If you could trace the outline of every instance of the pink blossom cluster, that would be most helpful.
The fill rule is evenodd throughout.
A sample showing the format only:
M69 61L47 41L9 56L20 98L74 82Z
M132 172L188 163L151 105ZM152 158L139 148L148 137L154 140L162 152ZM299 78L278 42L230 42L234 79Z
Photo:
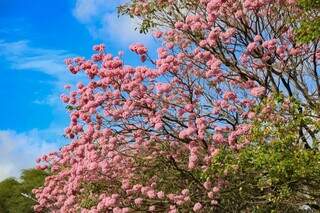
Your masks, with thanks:
M79 200L86 189L83 184L95 183L118 184L122 190L114 189L110 195L107 191L102 191L96 199L97 205L92 207L90 212L98 212L111 209L115 212L128 212L133 208L144 208L146 200L168 199L171 204L168 208L174 213L182 205L195 205L195 210L200 209L198 204L192 204L190 198L172 192L168 194L156 188L157 184L144 182L133 184L136 180L136 169L134 161L131 155L139 156L149 153L148 160L156 159L160 156L165 156L192 171L200 166L207 167L211 158L216 155L218 146L223 142L213 137L212 126L216 122L209 116L199 117L202 112L198 110L204 102L199 102L200 98L204 96L204 91L197 86L190 90L183 80L178 80L183 76L199 75L191 64L184 67L178 68L184 60L191 56L184 55L177 59L165 49L160 49L160 56L157 62L158 70L153 70L146 67L136 67L124 66L121 60L99 49L97 54L101 54L100 67L91 61L77 58L69 60L68 64L82 71L92 80L85 84L79 83L75 91L70 91L70 87L66 88L69 93L61 96L63 102L74 107L70 112L70 125L66 128L65 133L73 142L62 148L60 152L41 158L41 162L48 162L52 158L49 169L55 174L46 179L45 186L34 191L39 202L35 208L38 212L45 208L65 210L69 209L80 209L85 212L85 208L80 205ZM170 72L176 73L177 77L166 83L156 80L170 74ZM231 128L227 128L223 134L232 134L236 137L247 134L246 130L232 133ZM165 139L173 148L165 152L158 147ZM237 99L234 93L226 91L221 101ZM185 150L189 150L188 162L183 162L178 156L186 154ZM181 126L173 129L168 127L181 122ZM213 69L219 66L219 62L212 62ZM210 198L205 192L204 196L216 203L215 198ZM228 102L224 102L223 107L227 108L231 106ZM160 208L151 204L148 209L155 209ZM181 112L180 118L174 116ZM128 207L122 203L131 203ZM191 93L195 97L190 100ZM38 167L43 170L48 167ZM123 126L116 127L122 122ZM168 130L172 136L167 135ZM185 146L186 141L189 145Z
M142 62L146 61L147 57L147 53L148 51L146 47L142 44L138 43L136 43L129 46L130 50L138 54L139 56L140 54L140 58Z

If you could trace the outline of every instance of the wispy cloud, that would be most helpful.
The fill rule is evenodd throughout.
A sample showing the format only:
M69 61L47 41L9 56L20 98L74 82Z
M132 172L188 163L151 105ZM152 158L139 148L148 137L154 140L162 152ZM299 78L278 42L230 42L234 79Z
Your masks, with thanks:
M87 28L93 37L101 39L106 42L111 42L118 45L122 47L126 47L130 44L134 42L142 42L148 45L152 42L151 36L140 34L135 28L139 25L136 19L132 19L127 16L118 17L118 15L116 11L116 7L122 3L127 2L124 0L90 0L92 1L84 0L76 0L76 3L73 12L74 15L78 21L86 25Z
M66 84L74 84L80 79L71 74L67 69L64 63L65 59L71 57L76 56L65 50L49 49L37 47L32 46L28 40L23 40L11 42L0 40L0 57L4 58L8 63L11 68L15 70L28 71L36 71L44 73L56 79L52 85L52 90L53 92L43 99L37 99L32 102L35 104L39 104L50 105L54 110L57 114L61 114L64 110L64 108L60 101L59 97L63 90L63 86Z
M18 177L22 169L25 169L34 167L36 158L42 155L52 151L56 151L61 144L56 142L54 143L50 142L42 138L47 138L55 134L56 129L52 129L49 131L44 131L34 130L24 133L18 133L14 131L10 130L0 130L0 181L8 177Z
M0 56L3 56L10 64L11 68L18 70L33 70L45 73L56 78L59 81L65 81L71 77L66 70L64 63L65 58L74 56L68 52L64 50L46 49L32 46L29 41L23 40L11 42L0 40Z

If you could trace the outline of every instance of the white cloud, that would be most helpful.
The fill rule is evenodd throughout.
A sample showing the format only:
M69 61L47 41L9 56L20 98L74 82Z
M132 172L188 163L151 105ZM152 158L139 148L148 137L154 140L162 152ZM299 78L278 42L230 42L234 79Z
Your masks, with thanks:
M113 1L107 2L109 1L103 0L77 0L75 6L74 10L73 8L73 13L76 18L83 23L87 23L91 21L97 16L99 16L111 9L115 9L114 4L115 2ZM111 6L110 3L110 2L111 2Z
M46 49L42 48L34 47L30 45L29 41L24 40L12 42L8 42L0 39L0 56L3 56L10 64L13 69L20 70L34 70L45 73L54 77L61 81L65 82L67 80L72 76L68 72L64 63L65 58L72 57L73 55L64 50Z
M44 99L37 99L32 102L35 104L44 104L52 106L57 111L60 113L64 111L63 105L60 101L59 97L63 90L63 86L66 84L74 84L82 78L76 77L69 72L64 62L66 58L72 57L76 56L64 50L62 50L41 48L32 46L28 40L24 40L9 42L0 39L0 57L3 57L9 64L11 68L16 70L31 71L29 70L41 72L51 76L55 78L55 81L53 83L53 93L49 95Z
M138 26L138 25L137 21L126 16L118 17L116 13L107 13L103 18L103 24L101 28L100 28L98 32L98 36L102 38L105 37L110 40L123 45L127 45L136 42L141 42L146 44L147 45L151 40L151 36L142 34L140 33L134 28Z
M52 151L57 151L59 146L62 144L57 142L50 142L42 138L46 138L50 135L55 134L55 130L53 129L49 131L43 131L33 130L29 132L25 133L18 133L14 131L10 130L0 130L0 181L8 177L19 177L21 170L34 167L36 158L42 155Z
M137 20L132 19L127 16L118 17L116 10L117 6L125 2L125 0L76 0L75 8L73 9L73 13L79 22L84 23L91 34L94 38L102 39L105 42L111 42L116 44L123 48L134 42L142 42L147 45L152 41L150 36L141 34L135 29L138 25Z

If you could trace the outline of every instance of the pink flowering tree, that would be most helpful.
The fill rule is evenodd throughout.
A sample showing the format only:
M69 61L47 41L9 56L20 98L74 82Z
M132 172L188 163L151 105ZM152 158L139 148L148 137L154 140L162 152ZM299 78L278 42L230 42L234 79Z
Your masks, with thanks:
M238 153L257 143L268 143L280 135L256 134L268 121L273 128L292 120L295 124L290 129L294 137L289 140L291 144L301 144L310 149L316 149L318 140L319 102L320 91L319 66L320 53L318 41L301 45L295 42L293 32L296 26L289 22L290 14L301 12L294 0L159 0L134 0L120 7L120 12L142 19L141 32L153 31L153 36L163 42L153 60L144 44L134 44L129 47L141 59L142 65L137 67L128 66L121 57L108 54L104 45L94 46L94 53L90 59L76 58L66 60L67 68L74 74L85 73L88 78L88 83L69 88L61 98L68 107L70 114L70 125L64 130L71 143L59 151L40 157L38 169L50 170L51 176L47 177L43 187L33 190L39 203L35 207L35 211L64 212L176 212L185 211L204 212L221 211L221 193L230 185L223 172L212 175L212 164L226 149ZM280 107L267 100L279 96L286 107ZM296 102L295 108L289 107ZM302 116L307 119L297 119Z

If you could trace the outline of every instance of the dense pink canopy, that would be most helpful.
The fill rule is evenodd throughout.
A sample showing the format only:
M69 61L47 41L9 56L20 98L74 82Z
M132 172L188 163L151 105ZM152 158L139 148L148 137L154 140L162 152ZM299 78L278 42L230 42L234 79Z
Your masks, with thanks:
M154 37L164 42L158 49L158 58L151 60L148 54L148 49L142 44L132 44L129 49L141 57L142 65L137 67L125 65L122 56L114 56L108 53L104 45L93 46L95 52L89 60L81 57L65 60L71 73L85 73L89 80L86 84L80 83L75 87L67 88L66 94L61 96L62 101L69 106L70 124L65 130L65 135L70 138L70 143L59 151L41 157L40 169L50 169L51 173L42 188L34 190L39 203L34 209L39 212L46 209L52 212L121 212L140 211L177 212L180 208L191 209L195 212L204 210L208 211L218 204L219 191L226 185L222 178L201 179L197 175L206 170L212 159L218 154L221 147L228 146L235 150L243 148L250 142L246 137L250 132L255 113L253 109L261 100L272 92L281 92L286 95L301 97L304 102L312 107L320 93L320 87L310 65L319 63L320 55L319 48L313 44L301 45L295 43L292 28L286 21L286 15L293 11L298 10L294 0L199 0L197 6L182 5L184 1L170 0L144 1L140 0L131 6L132 12L139 17L144 15L152 3L168 5L168 10L173 11L171 17L165 17L159 10L159 22L163 24L154 33ZM174 180L177 187L165 187L161 172L171 167L185 178L178 180ZM305 85L304 81L309 81L310 87ZM143 178L148 174L149 179Z

